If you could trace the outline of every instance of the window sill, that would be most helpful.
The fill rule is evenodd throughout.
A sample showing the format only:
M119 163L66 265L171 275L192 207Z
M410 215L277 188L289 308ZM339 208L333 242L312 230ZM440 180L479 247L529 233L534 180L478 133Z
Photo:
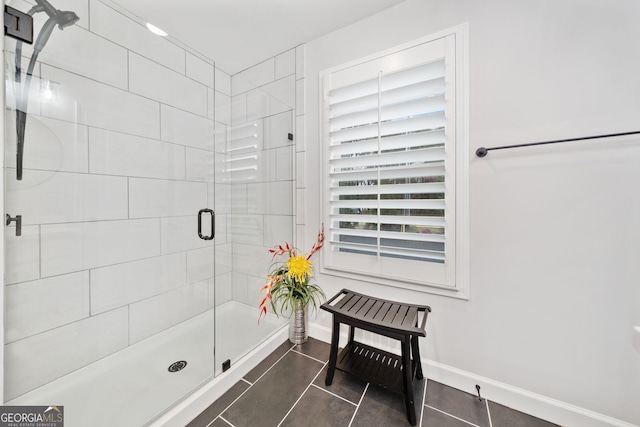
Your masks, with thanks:
M453 287L441 285L409 282L408 281L382 277L374 276L370 276L357 272L352 272L340 269L323 266L320 269L320 273L327 275L349 279L364 282L377 284L390 287L410 290L418 292L443 296L465 300L469 300L469 296L468 287L464 289L460 287Z

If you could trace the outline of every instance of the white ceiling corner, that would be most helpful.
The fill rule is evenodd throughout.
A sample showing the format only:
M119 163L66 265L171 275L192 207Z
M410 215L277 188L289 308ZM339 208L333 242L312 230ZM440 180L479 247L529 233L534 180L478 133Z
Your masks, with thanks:
M234 74L268 58L372 15L397 4L405 0L179 0L114 0L118 5L169 33L173 38L214 61L219 68L230 74Z

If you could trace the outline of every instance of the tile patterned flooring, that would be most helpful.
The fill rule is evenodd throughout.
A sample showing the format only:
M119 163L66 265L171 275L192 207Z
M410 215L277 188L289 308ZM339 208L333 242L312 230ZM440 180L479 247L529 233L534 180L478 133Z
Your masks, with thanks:
M364 382L336 370L333 384L327 388L324 384L329 353L329 344L310 338L306 344L296 346L286 341L214 403L191 422L187 427L247 427L251 426L270 427L308 427L410 426L406 416L403 396ZM414 381L418 427L551 427L556 425L484 399L480 401L476 396L427 379Z

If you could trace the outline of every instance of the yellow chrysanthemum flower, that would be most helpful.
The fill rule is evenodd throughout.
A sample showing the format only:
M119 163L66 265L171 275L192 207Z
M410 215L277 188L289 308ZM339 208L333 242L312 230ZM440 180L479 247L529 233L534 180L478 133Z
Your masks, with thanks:
M288 271L287 275L292 279L299 283L306 281L307 276L311 276L313 263L308 260L302 256L293 256L288 259L287 265Z

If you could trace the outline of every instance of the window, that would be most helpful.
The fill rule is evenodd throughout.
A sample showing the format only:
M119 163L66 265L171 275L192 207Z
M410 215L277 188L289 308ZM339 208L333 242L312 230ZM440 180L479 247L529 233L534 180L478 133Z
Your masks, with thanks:
M466 134L464 54L465 26L326 71L321 73L325 146L324 200L327 237L323 258L323 272L414 289L467 297L466 274L466 172L467 147Z

